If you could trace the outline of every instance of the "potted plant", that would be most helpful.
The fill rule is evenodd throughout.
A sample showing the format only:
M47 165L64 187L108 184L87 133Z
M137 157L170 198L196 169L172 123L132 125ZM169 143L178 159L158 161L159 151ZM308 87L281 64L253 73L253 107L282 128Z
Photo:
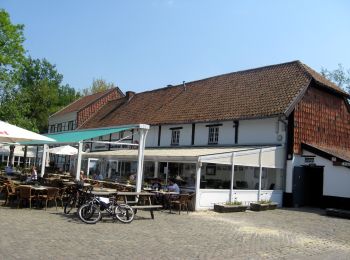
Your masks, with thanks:
M249 207L245 205L242 205L242 202L236 200L232 202L227 202L219 204L214 204L214 211L216 212L223 213L236 212L240 212L247 211L245 210Z
M250 205L250 210L255 211L261 211L268 210L272 210L277 208L277 203L273 202L270 200L262 200L255 202L251 202Z

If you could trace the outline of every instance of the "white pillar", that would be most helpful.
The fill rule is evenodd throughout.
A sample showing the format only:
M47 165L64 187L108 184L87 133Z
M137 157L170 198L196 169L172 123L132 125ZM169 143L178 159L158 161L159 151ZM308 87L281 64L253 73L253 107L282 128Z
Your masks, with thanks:
M78 144L78 152L77 156L76 171L76 180L79 181L80 179L81 164L82 154L83 143L81 140Z
M229 202L232 202L233 187L234 185L234 166L235 168L234 160L235 154L233 151L231 159L231 167L232 165L231 174L231 180L230 187L229 198Z
M198 210L200 205L200 194L199 196L200 188L201 174L201 170L202 162L198 161L196 165L196 180L195 193L196 191L195 200L195 210Z
M148 129L140 128L139 131L139 138L138 157L137 175L136 182L136 192L141 192L142 180L143 171L144 153L146 136L148 131Z
M169 162L167 162L165 172L165 183L167 186L168 182L168 178L169 166Z
M154 176L153 177L157 178L158 176L159 163L160 162L156 161L154 163Z
M262 174L262 149L260 149L259 156L259 184L258 197L258 201L262 200L261 199L261 190Z
M43 146L43 151L41 165L41 177L43 177L45 173L46 160L47 154L48 146L49 145L45 144Z

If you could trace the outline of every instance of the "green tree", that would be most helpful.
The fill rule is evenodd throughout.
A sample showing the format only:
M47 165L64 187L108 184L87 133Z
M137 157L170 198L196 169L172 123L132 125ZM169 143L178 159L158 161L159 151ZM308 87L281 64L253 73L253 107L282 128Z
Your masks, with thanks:
M340 87L347 91L349 94L350 92L350 69L346 71L343 67L342 64L338 64L338 68L332 71L330 71L324 68L321 69L321 74L331 81L338 85Z
M45 59L41 60L37 59L28 58L23 68L19 82L19 92L17 95L17 99L23 106L22 113L23 117L30 119L39 132L43 132L47 130L48 118L49 116L79 97L75 90L67 85L62 85L63 76L56 70L55 66L50 63Z
M7 99L11 98L13 88L16 86L18 73L17 73L22 66L23 62L25 58L25 50L23 46L24 38L23 31L24 25L12 25L9 14L3 9L0 9L0 106Z
M100 92L117 87L113 84L115 83L109 83L105 81L107 80L101 79L93 79L92 85L88 88L86 88L82 90L82 94L85 96Z

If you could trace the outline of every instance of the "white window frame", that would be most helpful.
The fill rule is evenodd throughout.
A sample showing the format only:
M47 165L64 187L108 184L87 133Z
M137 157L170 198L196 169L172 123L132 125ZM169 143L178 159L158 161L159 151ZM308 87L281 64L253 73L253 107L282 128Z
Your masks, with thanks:
M171 146L179 146L180 136L180 129L173 129L171 135Z
M211 126L209 127L208 136L208 145L213 145L218 144L219 136L219 126Z

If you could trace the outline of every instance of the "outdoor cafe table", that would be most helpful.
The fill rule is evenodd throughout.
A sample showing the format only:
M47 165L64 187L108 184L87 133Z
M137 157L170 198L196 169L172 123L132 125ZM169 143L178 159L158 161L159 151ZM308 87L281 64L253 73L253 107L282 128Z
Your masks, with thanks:
M68 181L69 182L64 182L65 185L70 185L68 186L72 185L76 185L77 183L76 182ZM90 186L92 185L88 183L84 183L83 186L86 187Z

